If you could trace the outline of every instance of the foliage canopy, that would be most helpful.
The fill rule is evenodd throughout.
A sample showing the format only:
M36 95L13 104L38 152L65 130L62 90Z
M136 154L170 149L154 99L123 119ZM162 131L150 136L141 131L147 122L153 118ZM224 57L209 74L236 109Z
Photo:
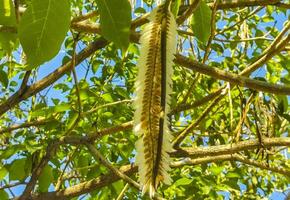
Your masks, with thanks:
M139 56L139 38L149 12L161 1L139 0L0 0L0 7L0 161L0 199L83 199L147 199L141 196L137 179L137 169L134 165L136 136L132 133L134 87L137 71L136 61ZM290 82L290 5L288 0L217 0L213 1L195 0L172 0L170 6L178 24L178 42L175 59L170 120L174 149L170 154L173 159L171 175L173 185L161 185L156 199L259 199L268 198L275 192L280 192L280 198L286 197L289 188L290 174L289 149L290 145L289 130L290 112L289 108Z

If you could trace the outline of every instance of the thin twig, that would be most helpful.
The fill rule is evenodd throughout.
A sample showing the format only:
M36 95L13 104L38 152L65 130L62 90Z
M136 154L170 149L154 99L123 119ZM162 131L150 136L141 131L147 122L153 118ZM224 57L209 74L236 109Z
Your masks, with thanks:
M108 161L107 160L94 146L93 144L87 143L86 145L89 150L95 159L98 160L105 166L109 169L115 174L122 179L139 190L140 186L137 182L133 180L128 176L116 168Z
M204 55L202 62L204 65L207 60L209 56L211 48L211 44L213 40L213 39L215 36L216 29L215 22L217 20L215 20L217 8L217 6L220 0L215 0L213 4L212 12L211 17L211 31L209 39L207 43Z
M125 193L129 187L129 185L127 182L124 187L116 199L117 200L122 200L124 196Z
M75 148L73 152L71 152L68 156L68 158L64 167L61 173L58 178L55 188L55 191L58 191L60 188L63 180L64 174L69 164L72 160L74 157L74 156L78 149L78 145L77 148Z
M193 2L187 9L183 14L176 19L177 24L182 24L189 16L190 18L190 14L191 16L193 12L198 8L199 4L202 1L200 0L194 0Z
M71 24L74 23L87 20L88 19L92 18L96 16L98 16L98 12L96 11L91 11L93 12L86 13L82 15L74 17L71 21Z
M133 99L124 99L126 100L122 100L106 104L98 106L98 107L93 108L90 110L82 113L82 116L87 115L93 113L102 108L108 107L120 104L127 103L132 103L133 101Z
M7 133L5 132L10 132L18 129L31 127L34 126L41 126L46 124L47 123L51 122L53 120L49 120L45 119L43 120L39 120L27 122L20 124L15 124L10 126L6 128L0 129L0 134Z
M176 137L172 143L174 148L178 148L178 147L183 140L190 132L193 128L194 128L207 116L214 106L216 106L220 99L224 97L223 96L219 96L211 102L211 103L203 112L198 118L189 125Z
M25 181L20 181L22 182L11 183L13 184L7 184L3 186L0 187L0 191L5 189L15 187L20 185L27 184Z

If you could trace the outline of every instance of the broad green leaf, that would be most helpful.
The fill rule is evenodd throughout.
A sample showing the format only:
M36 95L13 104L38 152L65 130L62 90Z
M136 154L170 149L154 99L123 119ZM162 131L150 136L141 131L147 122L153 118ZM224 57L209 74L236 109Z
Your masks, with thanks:
M173 2L175 3L172 4L172 12L175 17L177 17L179 11L180 3L181 5L181 0L177 0Z
M131 19L131 9L130 4L128 0L97 0L97 4L99 9L100 17L100 23L102 34L106 39L111 41L114 42L117 47L123 49L123 50L127 49L127 48L129 44L129 39Z
M77 165L79 169L80 167L79 171L81 174L85 176L88 172L88 168L86 168L89 164L89 159L87 155L82 154L82 155L79 156L77 161Z
M67 130L69 130L74 126L77 121L79 117L79 114L77 113L73 113L71 117L70 117L68 121Z
M12 26L16 25L16 20L15 15L14 8L12 0L1 0L0 7L0 23L1 25Z
M278 98L278 113L280 114L284 114L282 113L287 112L288 106L288 100L287 96L283 95L279 95L277 96Z
M114 114L110 112L104 112L102 116L109 119L110 118L114 116Z
M9 199L9 195L3 190L0 190L0 199L3 200L8 200Z
M4 180L2 179L7 175L8 171L6 168L7 167L1 166L0 167L0 180Z
M193 180L194 179L189 179L184 177L179 179L178 179L174 184L176 187L182 185L186 185L190 184Z
M2 70L0 70L0 81L2 85L6 88L7 88L9 80L8 81L8 76L6 72Z
M224 167L222 166L212 166L210 169L210 170L214 175L218 175L219 174L223 171Z
M39 178L39 191L42 192L46 192L48 189L53 179L52 169L50 165L46 165L43 170Z
M233 172L228 172L226 175L227 178L241 178L241 175L239 173Z
M26 176L25 169L25 165L26 159L23 158L23 159L14 160L11 166L10 165L9 174L9 179L12 180L21 180L19 181L23 180Z
M13 3L12 0L1 0L0 5L0 25L2 25L16 28L16 20ZM5 51L9 53L13 50L12 49L17 37L17 35L16 33L6 32L0 32L0 51L2 47L4 50Z
M119 194L122 190L124 188L124 184L122 180L119 181L115 182L112 184L112 185L116 193Z
M71 108L70 104L61 103L63 104L56 105L54 108L54 112L63 112L69 110Z
M146 12L146 10L144 8L140 7L139 7L135 9L134 13L137 14L145 14Z
M102 95L102 97L106 102L110 103L114 101L111 95L112 94L106 93Z
M193 14L191 21L191 25L193 32L197 39L203 43L204 45L207 42L210 36L211 32L211 10L205 1L201 1L199 6L195 11Z
M0 153L0 160L5 159L9 159L13 154L14 156L15 152L23 150L24 146L22 145L11 145L11 146L4 150L1 150Z
M69 28L70 22L70 6L68 0L33 0L22 17L19 27L19 32L20 42L26 54L28 63L28 68L32 68L36 67L53 58L58 52Z

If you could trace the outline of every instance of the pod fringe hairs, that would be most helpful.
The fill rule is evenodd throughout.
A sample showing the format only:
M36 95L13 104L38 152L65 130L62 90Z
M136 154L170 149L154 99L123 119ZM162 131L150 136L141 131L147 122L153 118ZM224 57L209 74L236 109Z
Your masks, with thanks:
M169 174L170 168L170 157L168 153L172 150L171 143L171 136L169 126L169 121L167 116L170 108L169 106L172 81L173 63L174 55L176 48L176 38L177 32L176 23L173 15L169 10L165 9L163 4L154 9L151 13L149 17L150 22L145 26L140 39L141 46L140 57L137 63L138 70L138 75L135 84L136 90L134 124L134 131L138 138L136 145L136 163L138 167L139 175L139 181L141 185L142 195L149 191L149 196L153 198L160 182L170 185L172 181Z

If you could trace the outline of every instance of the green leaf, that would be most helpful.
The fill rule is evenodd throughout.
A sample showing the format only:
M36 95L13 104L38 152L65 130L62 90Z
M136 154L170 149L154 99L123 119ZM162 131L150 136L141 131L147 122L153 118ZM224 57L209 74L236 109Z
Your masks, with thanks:
M182 178L177 180L174 184L176 187L182 185L186 185L190 184L193 180L194 179L189 179L184 177Z
M233 172L228 172L226 175L227 178L241 178L241 175L239 173Z
M6 150L1 150L0 153L0 160L5 159L9 159L13 154L14 156L15 152L23 150L23 147L25 146L21 145L11 145L11 146L5 149Z
M116 193L119 194L122 190L124 188L124 184L122 180L119 181L115 182L112 184L112 185Z
M210 170L214 175L218 175L223 171L224 167L225 166L212 166L210 169Z
M102 97L106 102L110 103L114 101L110 93L106 93L102 95Z
M9 179L12 180L20 180L20 181L24 179L26 177L25 168L26 159L23 158L23 159L14 160L11 166L10 165L9 174Z
M47 192L48 189L53 179L52 169L50 165L46 165L43 170L39 178L39 191L42 192Z
M101 115L104 117L109 119L110 118L114 116L114 114L110 112L105 112Z
M0 199L3 200L8 200L9 199L9 195L3 190L0 190Z
M12 26L16 25L16 19L15 15L14 8L12 0L2 0L0 4L0 23L1 25Z
M69 28L70 22L70 6L68 0L32 0L31 4L28 7L21 19L19 27L19 32L20 42L27 56L28 65L30 69L36 67L41 64L53 58L58 52Z
M71 108L70 104L69 104L64 103L60 104L54 107L54 112L63 112L69 110Z
M7 175L8 171L4 166L1 166L0 169L0 180L4 180L2 179Z
M7 73L5 71L1 70L0 71L0 81L5 88L7 88L9 82Z
M16 20L13 3L12 0L2 0L0 4L0 25L2 25L16 28ZM13 50L12 49L17 37L17 35L16 33L4 32L0 32L0 47L1 47L6 51L9 53Z
M193 14L191 21L191 26L195 36L196 36L196 38L204 44L207 42L210 36L211 32L211 10L207 4L206 5L205 1L201 1L199 6Z
M75 124L79 117L79 114L77 113L73 113L71 117L70 117L68 121L67 130L70 130Z
M129 39L131 20L131 8L130 4L128 0L97 0L97 4L99 8L100 18L100 23L102 34L106 39L112 41L119 48L123 49L123 50L127 49L127 48L129 44Z
M86 168L89 164L89 159L87 155L81 155L78 157L77 164L78 168L80 168L82 169L79 169L79 171L83 176L87 175L88 171L88 168Z
M181 0L177 0L173 2L175 3L172 4L172 12L175 17L177 17L179 11L180 3L181 5Z
M139 7L135 9L134 13L137 14L145 14L146 12L146 10L144 8L140 7Z
M288 99L286 95L280 95L276 96L278 97L278 114L282 114L281 115L285 112L287 112L288 106Z

